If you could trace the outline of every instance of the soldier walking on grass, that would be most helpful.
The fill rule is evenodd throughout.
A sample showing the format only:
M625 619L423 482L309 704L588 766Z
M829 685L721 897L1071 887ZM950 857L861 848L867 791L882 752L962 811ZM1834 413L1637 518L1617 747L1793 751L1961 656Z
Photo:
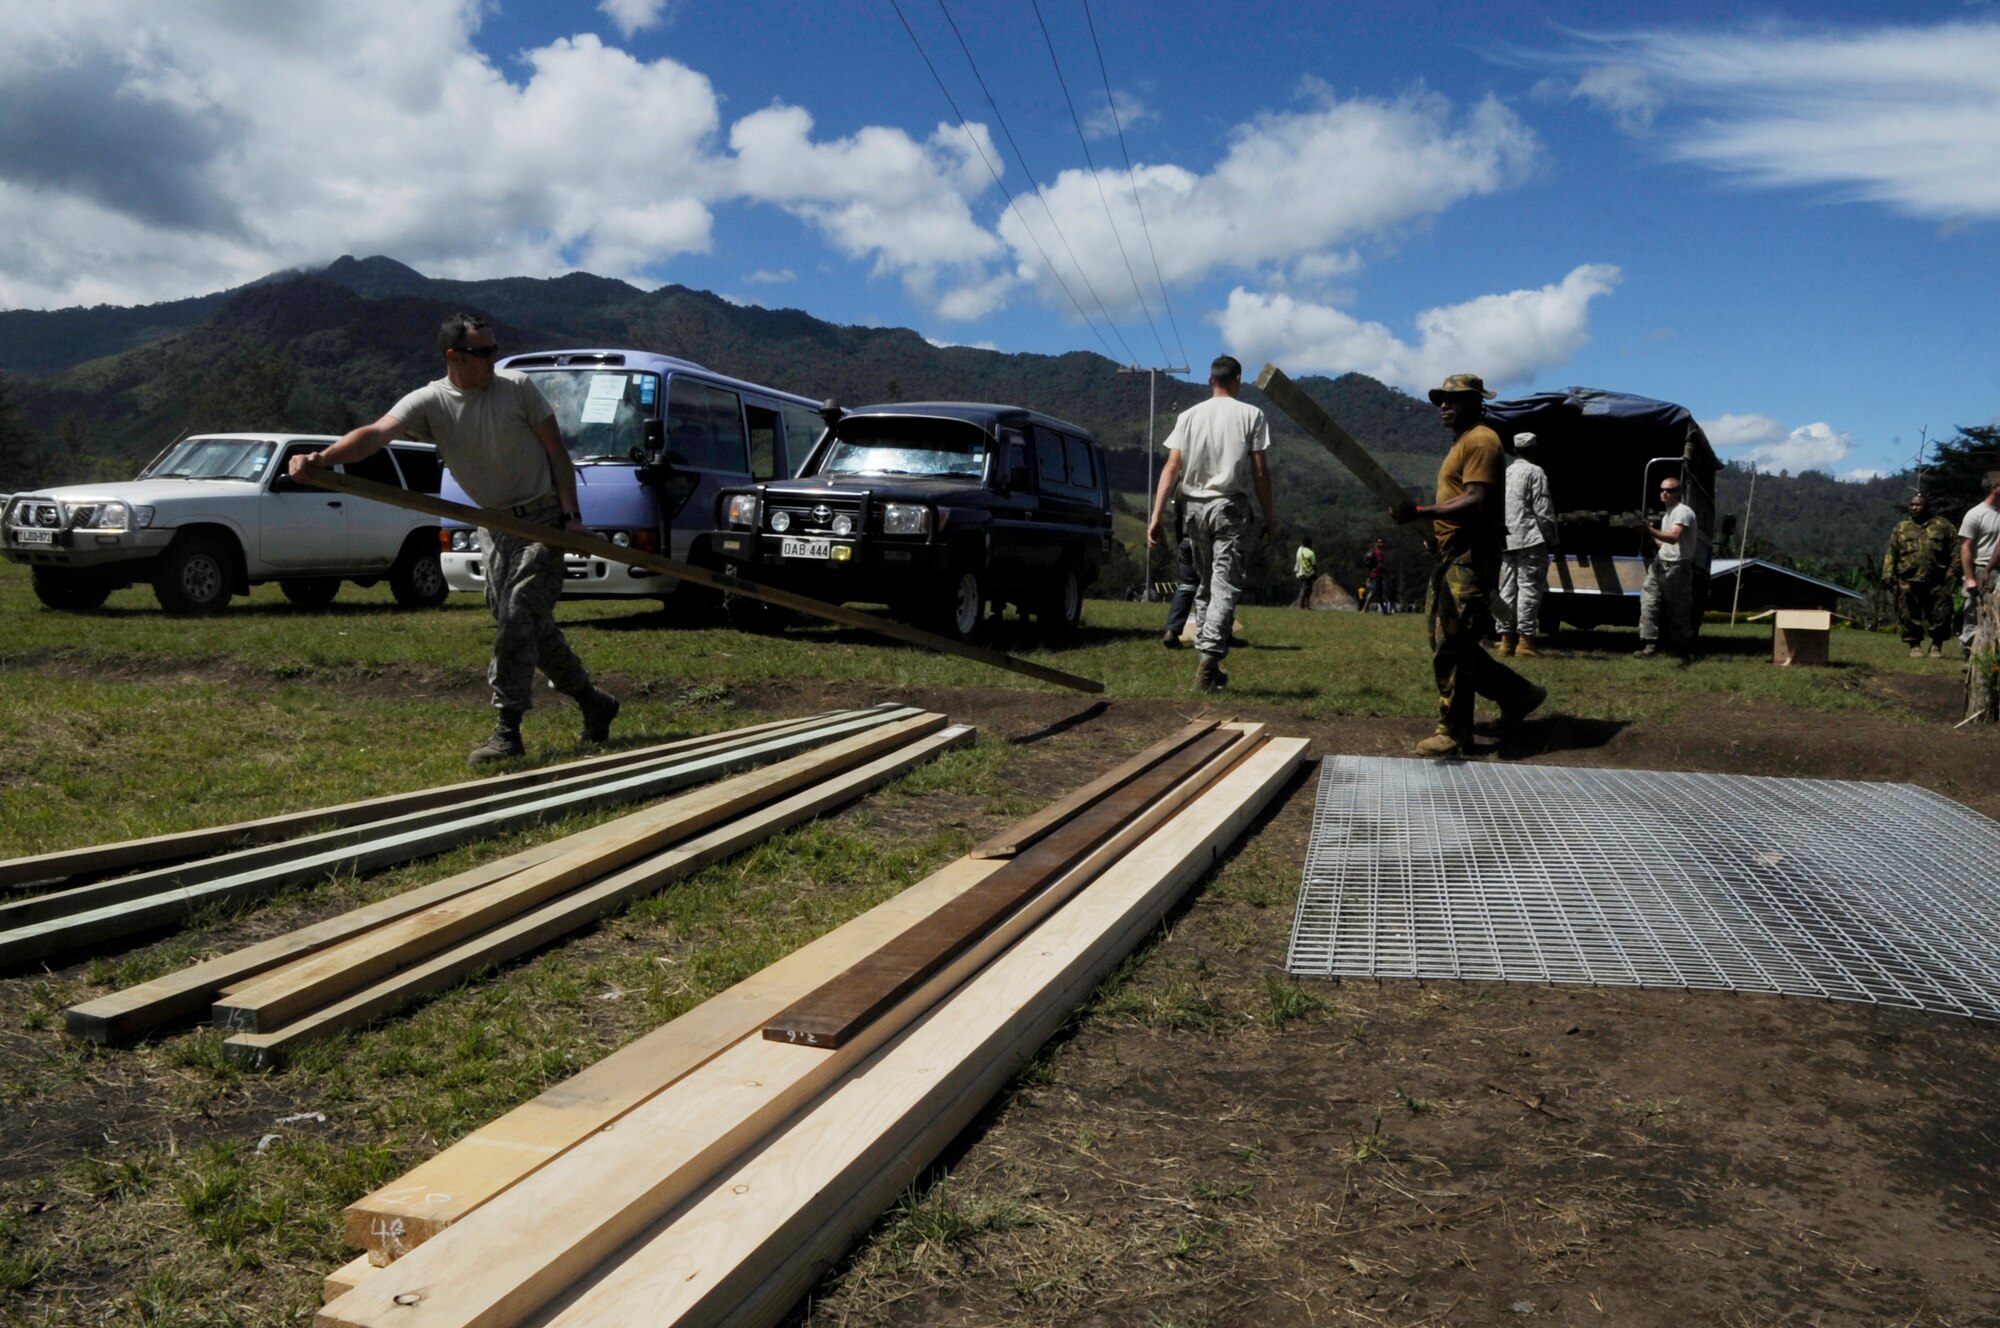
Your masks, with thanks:
M1198 585L1194 605L1197 616L1198 688L1211 691L1227 685L1228 676L1221 667L1227 655L1249 554L1252 486L1261 505L1265 538L1276 538L1278 531L1265 452L1269 445L1269 427L1262 411L1239 400L1242 384L1240 362L1226 354L1211 362L1211 398L1181 412L1166 443L1168 455L1160 477L1147 530L1148 546L1160 546L1165 511L1177 485L1186 499L1186 530L1193 542Z
M1952 630L1954 608L1952 578L1956 556L1957 531L1947 518L1931 515L1928 496L1918 491L1909 500L1909 517L1898 524L1891 535L1882 568L1882 584L1893 592L1901 637L1913 658L1928 654L1943 657L1943 642Z
M1461 756L1472 744L1476 693L1498 703L1503 724L1516 724L1544 702L1547 692L1487 655L1481 643L1492 627L1491 601L1502 544L1502 481L1505 457L1497 434L1483 422L1483 400L1493 396L1476 374L1453 374L1428 395L1455 440L1438 473L1435 502L1430 505L1403 504L1394 514L1400 523L1426 516L1432 520L1436 560L1427 589L1426 608L1439 701L1439 720L1434 735L1416 744L1419 754L1436 757Z
M528 375L494 368L498 344L487 320L463 312L446 319L438 332L447 374L410 393L374 424L355 429L318 453L293 459L290 473L297 478L305 466L326 466L359 460L404 436L436 442L440 458L475 503L552 529L581 531L574 468L552 410ZM497 719L491 736L469 754L474 765L523 756L520 722L532 703L536 667L581 708L584 742L604 742L621 702L597 687L555 623L554 610L564 585L563 553L555 547L498 531L480 530L486 577L486 601L498 627L487 675Z

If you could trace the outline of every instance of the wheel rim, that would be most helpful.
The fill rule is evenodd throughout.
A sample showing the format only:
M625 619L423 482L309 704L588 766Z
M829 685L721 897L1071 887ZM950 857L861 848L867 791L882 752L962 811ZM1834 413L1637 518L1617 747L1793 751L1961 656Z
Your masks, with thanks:
M219 596L223 581L221 564L211 556L199 555L187 559L183 565L180 581L183 591L191 601L202 604L213 603Z
M953 613L953 625L960 635L969 635L977 628L983 604L979 581L975 573L965 572L957 579Z
M428 599L438 596L444 591L444 581L440 560L433 558L425 558L417 561L412 570L412 585L419 597Z

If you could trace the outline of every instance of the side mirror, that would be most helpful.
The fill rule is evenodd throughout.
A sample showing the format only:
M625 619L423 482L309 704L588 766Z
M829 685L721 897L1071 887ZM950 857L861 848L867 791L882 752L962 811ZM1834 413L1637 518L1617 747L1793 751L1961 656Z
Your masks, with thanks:
M665 422L657 418L644 420L643 429L643 447L650 458L658 458L665 451Z

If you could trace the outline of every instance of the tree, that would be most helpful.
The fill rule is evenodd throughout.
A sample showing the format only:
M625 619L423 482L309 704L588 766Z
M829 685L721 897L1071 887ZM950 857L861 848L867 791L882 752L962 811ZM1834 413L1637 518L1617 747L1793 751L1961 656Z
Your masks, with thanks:
M1932 497L1933 510L1955 521L1971 506L1984 499L1988 488L1980 482L1986 473L2000 468L2000 426L1960 426L1957 437L1936 443L1936 459L1926 475L1925 487Z
M44 461L40 440L26 428L8 390L5 376L0 374L0 492L10 492L39 483L42 477Z

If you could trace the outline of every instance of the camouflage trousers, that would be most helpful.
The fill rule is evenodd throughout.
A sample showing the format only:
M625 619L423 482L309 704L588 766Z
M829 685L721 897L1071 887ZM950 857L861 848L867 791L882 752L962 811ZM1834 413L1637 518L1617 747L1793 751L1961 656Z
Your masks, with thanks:
M1639 636L1643 642L1655 644L1672 653L1685 654L1693 650L1693 567L1686 559L1670 560L1656 557L1648 567L1641 594Z
M1482 694L1506 711L1530 709L1534 685L1487 654L1481 643L1491 629L1491 569L1470 561L1440 562L1434 567L1427 590L1426 610L1439 703L1438 733L1465 742L1473 732L1475 697Z
M1897 615L1904 645L1915 647L1926 642L1940 646L1953 630L1955 606L1951 581L1947 579L1934 582L1898 581L1895 586Z
M1195 647L1200 654L1218 661L1226 657L1243 585L1251 516L1250 506L1244 499L1233 497L1188 504L1184 526L1193 544L1197 584L1192 610L1196 628Z
M495 709L525 711L533 707L534 675L538 666L558 691L574 696L591 688L591 677L555 622L555 607L564 587L563 553L554 547L490 529L480 529L486 580L486 600L498 628L487 674ZM558 525L560 506L553 500L524 512L522 518L551 526Z

